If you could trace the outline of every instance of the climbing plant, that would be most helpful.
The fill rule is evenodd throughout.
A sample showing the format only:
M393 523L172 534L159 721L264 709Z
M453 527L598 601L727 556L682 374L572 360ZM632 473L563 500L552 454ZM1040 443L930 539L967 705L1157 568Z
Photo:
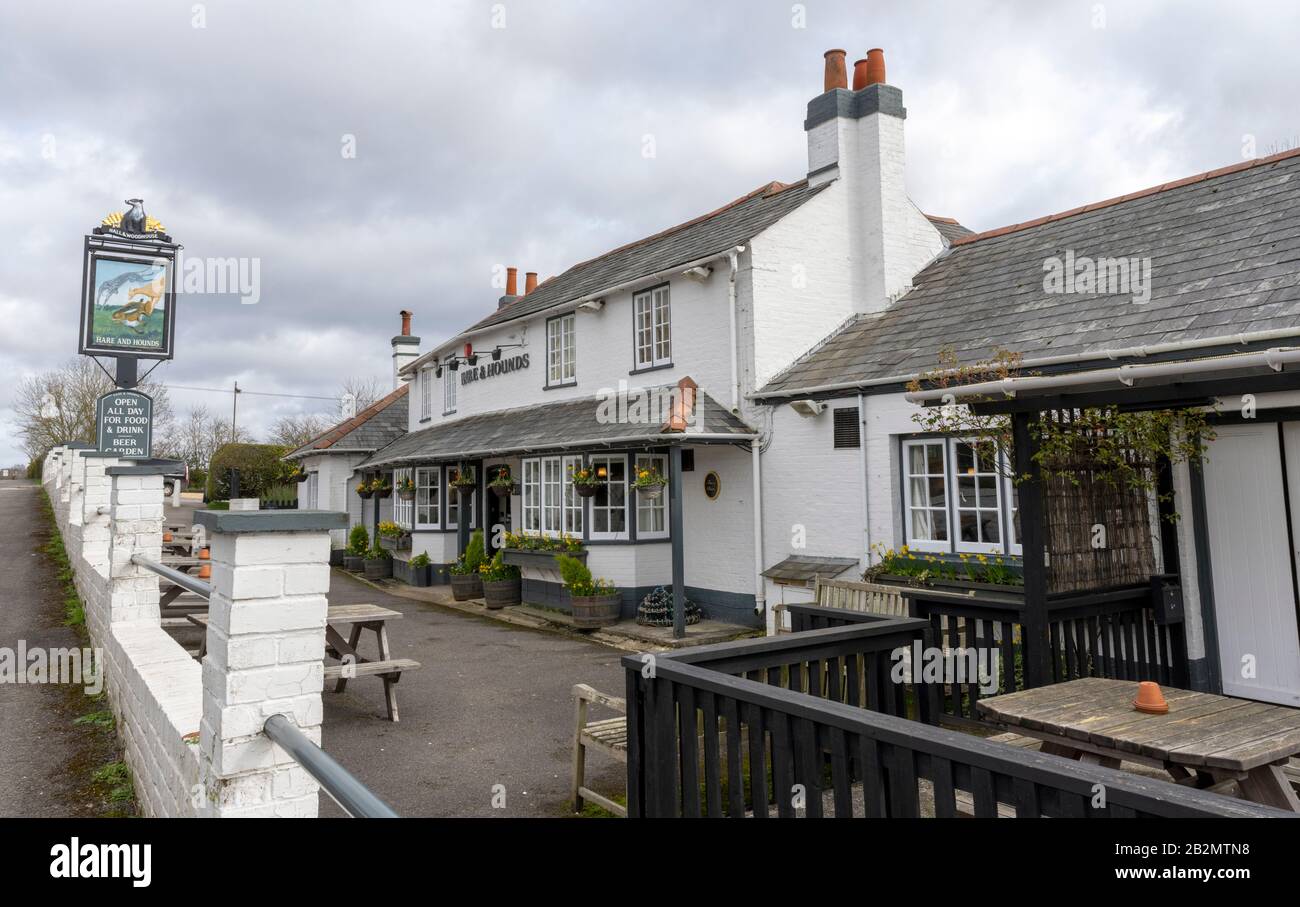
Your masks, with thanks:
M1116 407L1086 407L1043 412L1032 428L1038 448L1033 457L1045 479L1060 478L1077 485L1082 478L1154 493L1157 475L1154 464L1185 462L1203 456L1215 433L1205 409L1196 407L1126 412ZM1021 376L1021 354L999 349L990 358L962 364L953 349L940 350L938 366L908 383L911 391L951 389L952 397L913 414L913 421L925 431L963 435L1010 452L1013 446L1011 416L1004 414L981 414L956 401L962 387ZM989 457L1017 483L1027 477L1015 474L1010 456L1003 458ZM993 401L993 396L968 397L968 402Z

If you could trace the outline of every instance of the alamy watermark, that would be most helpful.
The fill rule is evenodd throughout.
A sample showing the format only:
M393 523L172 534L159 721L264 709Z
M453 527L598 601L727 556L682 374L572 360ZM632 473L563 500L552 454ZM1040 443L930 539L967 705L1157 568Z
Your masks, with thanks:
M1063 256L1050 256L1043 260L1043 290L1048 293L1102 295L1130 295L1134 304L1144 304L1150 301L1152 264L1150 257L1105 257L1095 258L1079 255L1069 248Z
M670 424L675 430L682 430L697 423L696 404L697 391L691 386L681 386L630 388L625 380L620 380L617 388L601 388L597 394L596 420L600 424L635 424L658 425Z
M0 647L0 684L62 684L81 685L87 695L96 696L103 690L102 649L28 647L25 640L19 639L15 648Z
M957 684L976 683L981 694L990 695L999 691L1000 656L997 649L972 647L926 647L917 639L910 648L900 646L891 653L892 662L891 679L894 683Z

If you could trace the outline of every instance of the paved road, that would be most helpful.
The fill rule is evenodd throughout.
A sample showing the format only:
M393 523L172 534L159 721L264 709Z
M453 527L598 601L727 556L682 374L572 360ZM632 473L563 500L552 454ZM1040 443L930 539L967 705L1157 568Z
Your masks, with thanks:
M403 675L397 689L402 722L394 725L386 720L381 681L374 678L354 678L342 695L326 691L323 748L404 816L552 816L565 814L571 774L573 720L572 685L581 681L622 696L621 653L575 636L518 628L380 592L335 569L331 579L330 603L371 602L403 613L404 618L389 625L393 656L416 659L423 668ZM589 758L588 785L614 794L624 791L623 766L596 753ZM506 809L492 808L493 785L504 785ZM377 655L373 633L362 637L361 654ZM341 815L334 803L322 795L321 815ZM168 518L187 519L194 508L168 509Z
M96 815L100 807L77 788L86 782L85 773L75 769L84 761L89 732L72 724L80 696L61 686L0 683L0 816L48 817ZM41 508L40 485L26 480L0 480L0 633L0 646L14 652L21 638L29 649L81 646L77 633L63 625L62 594L50 562L42 550L48 541L47 524Z

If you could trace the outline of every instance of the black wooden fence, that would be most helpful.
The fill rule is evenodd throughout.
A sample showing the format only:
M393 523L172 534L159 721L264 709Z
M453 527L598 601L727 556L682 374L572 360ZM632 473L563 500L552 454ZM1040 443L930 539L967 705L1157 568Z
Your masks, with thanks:
M1027 608L1023 597L1010 593L980 593L973 595L930 589L905 589L911 615L929 620L935 637L948 649L972 648L978 653L997 652L996 691L982 694L978 679L947 685L941 698L942 713L951 723L978 722L977 702L982 695L995 695L1085 677L1102 677L1127 680L1152 680L1169 686L1188 686L1188 672L1182 625L1157 623L1153 584L1146 584L1097 592L1049 595L1040 616Z
M935 726L941 685L908 682L890 674L898 660L889 653L917 642L932 646L935 632L930 620L874 617L806 605L790 608L801 633L689 649L669 654L625 657L628 741L628 810L631 817L779 817L832 815L879 817L952 816L960 812L991 818L1006 810L1018 816L1263 816L1283 813L1249 803L986 740Z

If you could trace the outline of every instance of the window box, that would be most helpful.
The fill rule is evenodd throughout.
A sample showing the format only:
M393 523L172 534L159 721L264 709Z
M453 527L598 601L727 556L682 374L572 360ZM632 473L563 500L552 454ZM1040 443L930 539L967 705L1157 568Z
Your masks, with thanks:
M379 538L380 546L385 549L391 551L407 551L412 549L412 538L410 534L405 534L396 537L381 535Z
M571 556L585 563L588 555L588 551L566 552L561 551L514 549L507 548L502 550L502 559L503 563L520 567L522 569L529 568L559 571L555 559L558 554L567 553Z
M871 582L910 588L929 588L940 590L967 593L992 592L1022 596L1025 588L1021 585L1010 585L987 583L968 580L930 579L924 582L918 581L916 577L890 574L883 574L873 578Z

